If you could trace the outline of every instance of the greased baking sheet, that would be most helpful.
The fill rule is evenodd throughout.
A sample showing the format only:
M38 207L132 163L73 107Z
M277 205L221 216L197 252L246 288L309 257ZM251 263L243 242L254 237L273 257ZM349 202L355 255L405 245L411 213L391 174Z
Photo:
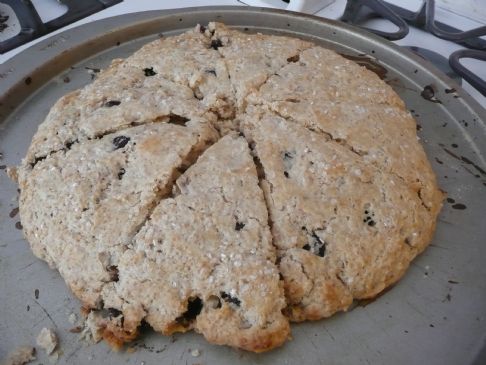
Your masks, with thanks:
M94 22L60 33L34 45L0 66L0 239L0 360L4 359L10 351L22 345L35 345L35 338L43 327L52 327L60 338L61 364L305 364L486 364L486 112L455 83L426 62L393 44L366 32L334 21L289 12L245 7L210 7L129 14ZM58 273L34 257L22 235L17 210L17 186L7 178L6 166L18 164L26 151L32 136L56 100L68 92L89 83L98 69L106 67L113 58L128 56L145 43L158 37L177 34L194 26L216 20L245 31L278 34L300 37L354 57L360 63L372 69L388 82L407 104L418 123L418 133L438 178L441 189L447 192L448 198L440 215L435 236L429 248L414 261L401 281L375 301L358 304L347 313L335 315L331 319L292 325L293 339L280 348L265 354L256 354L208 344L199 334L189 333L166 337L147 329L133 345L134 352L114 352L104 343L88 346L69 330L76 326L68 320L72 312L79 318L79 303L69 291ZM36 363L50 363L44 353L38 350Z

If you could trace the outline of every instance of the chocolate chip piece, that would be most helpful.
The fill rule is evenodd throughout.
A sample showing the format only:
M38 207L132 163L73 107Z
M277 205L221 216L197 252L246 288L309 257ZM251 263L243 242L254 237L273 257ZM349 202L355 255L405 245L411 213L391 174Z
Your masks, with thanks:
M365 210L364 212L365 218L364 216L363 223L364 223L371 227L373 227L377 224L376 223L373 218L375 215L374 213L369 210Z
M212 40L211 43L210 47L214 49L215 50L219 49L218 48L223 46L223 45L220 39L214 39L216 40Z
M201 24L199 29L200 33L205 33L206 27L202 25Z
M125 146L130 140L130 138L125 136L118 136L114 138L112 142L116 148L114 149L119 149L125 147Z
M309 251L318 256L323 257L324 257L326 249L327 242L323 241L317 234L315 230L309 232L305 226L304 227L303 225L302 230L306 232L308 237L308 242L301 248L308 251Z
M153 76L157 74L154 70L153 67L149 67L151 68L145 68L143 69L144 73L145 76L150 77L148 76Z
M205 70L205 73L214 75L216 77L217 75L215 70L213 69L209 69Z
M292 56L288 58L287 57L287 62L290 62L295 63L299 61L300 59L300 58L299 54Z
M117 175L119 180L121 180L126 171L124 168L120 168L120 169Z
M243 227L244 229L245 224L241 222L236 222L235 226L235 230L238 231L240 231Z
M237 305L235 306L240 306L241 302L238 298L232 296L225 292L221 291L220 294L221 298L227 302L230 303Z
M110 277L110 280L114 282L118 282L119 280L119 273L118 268L116 265L112 265L107 267L107 270Z
M284 168L284 176L288 179L290 175L288 171L290 171L291 170L294 163L294 159L296 155L296 153L294 150L293 152L289 151L285 151L282 156Z
M117 100L109 100L111 101L107 101L104 105L104 107L110 107L117 106L121 104L121 102Z

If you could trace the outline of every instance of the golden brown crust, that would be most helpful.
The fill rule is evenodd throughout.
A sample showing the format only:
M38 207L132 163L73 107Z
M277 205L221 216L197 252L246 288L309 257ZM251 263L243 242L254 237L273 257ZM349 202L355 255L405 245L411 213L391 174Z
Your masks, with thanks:
M151 42L126 60L116 59L91 85L60 98L38 130L19 170L20 210L24 231L35 255L57 268L75 295L87 306L89 325L96 339L103 339L116 349L137 337L142 320L164 335L194 330L211 342L261 353L281 345L290 337L289 321L317 320L348 309L354 300L374 297L403 276L409 264L431 241L443 197L424 151L417 140L415 123L399 97L374 74L331 51L298 39L259 34L249 35L228 29L223 24L213 23L204 32L199 26L192 32Z

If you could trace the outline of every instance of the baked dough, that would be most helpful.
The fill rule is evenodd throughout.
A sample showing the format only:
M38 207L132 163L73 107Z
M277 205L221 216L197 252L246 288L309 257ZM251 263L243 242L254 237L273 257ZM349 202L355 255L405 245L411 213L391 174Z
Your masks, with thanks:
M329 50L295 38L239 32L215 22L177 36L157 39L125 60L116 59L92 83L59 99L39 128L18 171L21 221L34 254L56 268L88 311L95 338L102 337L116 346L136 338L142 320L164 335L194 329L212 342L258 352L280 346L289 336L289 321L316 320L347 309L354 299L373 297L403 276L410 262L430 243L443 197L417 135L415 122L393 90L371 72Z

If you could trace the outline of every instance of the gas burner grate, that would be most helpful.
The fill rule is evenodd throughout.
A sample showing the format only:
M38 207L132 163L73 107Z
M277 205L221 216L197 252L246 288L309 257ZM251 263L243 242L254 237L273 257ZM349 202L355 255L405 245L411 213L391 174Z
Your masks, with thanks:
M30 0L2 0L1 2L9 6L14 12L17 17L20 24L20 31L17 35L0 42L0 55L32 40L63 27L85 17L121 2L124 0L58 0L68 7L68 11L61 16L48 22L44 23ZM7 27L6 21L9 17L0 15L0 29Z
M388 20L398 27L398 30L394 32L387 32L365 27L361 27L378 35L390 40L398 40L403 38L409 33L409 25L416 27L429 32L439 38L456 43L470 49L455 51L449 58L449 64L452 70L468 82L486 97L486 82L473 73L460 63L460 59L465 58L471 58L479 60L486 61L486 40L479 37L486 35L486 26L482 26L468 31L462 31L443 23L435 21L435 0L425 0L418 12L414 12L386 2L381 0L348 0L341 21L359 26L363 21L371 16L380 16Z

